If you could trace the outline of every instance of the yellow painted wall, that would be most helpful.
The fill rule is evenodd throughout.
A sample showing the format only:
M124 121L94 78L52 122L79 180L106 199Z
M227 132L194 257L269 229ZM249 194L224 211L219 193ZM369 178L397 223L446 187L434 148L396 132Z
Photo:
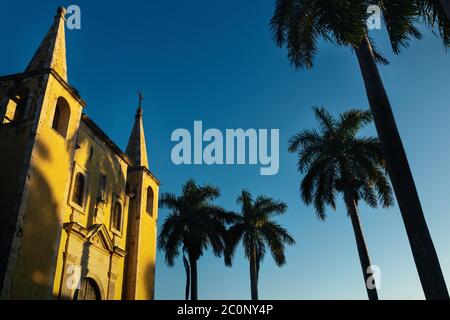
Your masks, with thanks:
M131 300L143 300L154 299L154 281L156 254L156 247L158 208L158 200L159 184L143 167L136 169L131 169L129 173L129 182L136 194L134 198L130 200L130 218L129 233L130 237L127 249L127 257L129 265L127 271L127 282L125 298ZM147 187L151 187L154 193L152 207L153 211L152 215L147 212Z
M93 247L91 263L97 263L100 274L97 278L105 292L104 298L121 299L125 297L135 299L154 299L154 278L156 254L156 228L158 204L158 181L144 168L131 169L129 160L112 148L103 135L82 118L83 107L78 98L72 95L65 85L51 74L31 77L22 81L30 91L29 104L31 109L29 122L17 131L13 138L3 133L12 131L4 126L0 128L0 163L5 170L0 171L0 224L0 237L6 234L7 223L15 203L19 204L17 194L23 193L19 207L17 223L17 235L14 239L6 280L6 299L58 299L64 284L63 274L65 257L67 242L68 237L64 225L73 221L87 230L93 230L97 224L104 224L107 234L116 247L126 249L129 241L127 232L131 230L137 244L135 252L126 257L114 254L112 267L116 273L115 284L111 286L108 270L112 253ZM58 97L63 97L70 107L70 121L66 137L62 136L51 127ZM85 206L81 208L73 205L72 198L74 174L79 171L87 175L87 192ZM112 205L117 199L122 203L122 232L114 232L111 228ZM101 173L107 176L106 202L102 205L103 219L98 218L97 212ZM2 81L0 85L0 104L5 101L5 94L16 83ZM140 221L128 227L128 214L132 201ZM153 215L146 213L148 186L153 189ZM137 193L133 201L126 193L127 182ZM128 280L134 278L133 294L129 296L122 291L130 286ZM84 240L71 238L73 248L82 248ZM126 272L131 270L133 276L126 276ZM36 129L36 135L30 133L32 128ZM26 164L27 154L31 156ZM115 288L113 294L107 291Z
M82 110L81 106L60 84L57 80L50 75L40 114L38 126L25 188L25 192L18 218L23 217L22 232L18 245L20 249L15 266L14 272L11 276L11 293L10 298L50 298L52 291L54 268L56 261L63 221L66 217L64 201L67 191L71 168L71 153ZM61 95L68 101L71 108L71 115L67 138L63 138L51 128L54 110L57 100Z
M126 187L126 179L128 164L116 154L111 149L105 142L101 139L82 121L80 127L74 159L74 167L71 173L69 193L65 204L67 213L65 217L65 221L75 221L84 227L88 228L95 224L103 223L106 227L110 237L115 239L117 245L124 249L126 246L126 235L128 216L128 198L125 193ZM84 210L78 210L71 202L71 197L73 192L74 178L76 170L81 170L87 175L87 196ZM111 226L112 207L115 200L120 200L123 206L122 217L123 221L121 233L113 232ZM95 218L96 209L98 204L97 200L100 190L100 178L102 173L107 176L106 203L102 204L104 214L103 219L100 221ZM54 293L59 292L61 279L63 254L65 247L65 241L62 241L60 247L58 269L57 273L58 277L55 281ZM116 282L116 289L115 298L120 300L123 281L124 258L117 259L119 267L122 271Z
M142 195L143 202L141 220L141 229L139 234L140 238L140 244L138 261L137 292L137 300L143 300L154 299L154 292L156 253L158 206L158 193L159 187L155 180L151 176L144 172ZM152 215L147 210L147 188L149 187L153 189L153 194Z
M22 123L18 124L8 124L6 125L0 124L0 162L2 165L2 170L0 170L0 240L2 245L5 244L10 222L12 211L16 202L16 198L19 191L19 185L24 182L23 169L26 163L27 145L33 123L31 114L28 114ZM9 99L9 94L13 92L18 82L14 80L8 80L0 82L0 116L4 112ZM34 90L39 87L39 82L44 80L40 78L21 78L19 83L30 90ZM29 99L28 104L31 105L37 102L36 96Z

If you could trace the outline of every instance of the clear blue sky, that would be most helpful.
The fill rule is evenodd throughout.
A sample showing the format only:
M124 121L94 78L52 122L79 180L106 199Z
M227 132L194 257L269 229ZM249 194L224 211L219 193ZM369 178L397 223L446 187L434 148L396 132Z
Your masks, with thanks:
M144 119L151 169L162 182L161 192L179 193L181 185L191 176L201 183L213 183L220 187L222 195L218 203L230 209L238 209L234 201L242 188L248 188L254 195L263 194L285 201L289 207L286 215L278 220L296 237L297 245L287 250L287 265L280 270L268 256L262 266L260 278L260 297L264 299L366 299L352 227L341 201L326 222L318 222L312 208L304 207L299 197L300 176L296 171L296 156L287 152L287 139L299 130L315 126L310 106L320 104L336 115L350 107L368 108L367 101L356 59L350 50L321 43L314 70L296 72L288 63L285 51L274 46L268 26L274 1L207 0L189 1L128 1L124 2L98 1L8 1L1 4L0 19L3 46L0 52L0 75L22 72L49 28L58 5L78 4L82 11L82 30L67 32L67 46L69 81L89 104L85 111L124 149L126 145L137 104L136 90L144 91ZM391 59L391 65L381 69L416 182L430 231L436 247L447 282L450 286L450 125L450 60L437 37L426 31L424 40L412 42L411 47L399 56L392 56L385 31L372 32L379 48ZM170 160L172 131L178 128L192 129L194 120L202 120L206 128L280 128L280 172L276 176L262 177L255 166L174 166ZM374 210L361 206L362 221L372 262L382 268L380 299L422 299L423 295L398 208ZM207 253L199 262L199 298L204 299L248 299L250 294L247 262L239 250L232 269L224 267L223 261ZM183 299L185 276L181 258L172 270L165 265L163 255L159 251L156 276L156 298L161 299ZM160 210L159 225L167 212ZM374 128L370 127L364 133L375 134Z

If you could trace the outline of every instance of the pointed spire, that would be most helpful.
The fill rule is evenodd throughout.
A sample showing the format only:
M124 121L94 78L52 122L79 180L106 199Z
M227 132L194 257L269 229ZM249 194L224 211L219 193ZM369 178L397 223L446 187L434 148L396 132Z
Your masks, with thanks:
M65 41L65 19L66 9L63 7L59 7L57 11L54 21L50 29L38 48L26 69L26 72L52 68L57 72L59 76L67 82L66 46Z
M135 166L148 168L147 152L146 147L144 131L143 120L143 110L142 105L143 97L141 92L138 92L139 100L139 105L136 113L134 125L132 130L126 150L126 153L131 160L133 161Z

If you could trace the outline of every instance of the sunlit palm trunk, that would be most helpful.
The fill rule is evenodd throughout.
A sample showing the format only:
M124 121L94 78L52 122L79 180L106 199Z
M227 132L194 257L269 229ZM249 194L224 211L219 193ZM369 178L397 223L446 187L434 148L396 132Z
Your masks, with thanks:
M369 300L378 300L378 296L376 288L369 288L368 283L374 284L374 281L369 280L369 278L372 274L368 272L371 265L370 259L362 228L360 221L359 216L357 205L353 198L350 196L345 196L345 202L351 219L357 245L357 248L359 256L363 274L364 282L368 296Z
M191 274L190 281L191 279L191 300L198 300L198 296L197 285L198 281L196 280L198 279L197 274L197 260L193 259L194 258L189 257L189 262Z
M250 265L250 272L251 292L251 296L252 300L258 300L258 275L256 257L256 252L257 251L253 250L249 265Z
M443 7L448 19L449 19L450 22L450 0L440 0L440 2L442 6Z
M377 67L369 40L366 37L361 46L355 49L364 80L370 106L384 154L389 175L391 179L403 219L415 262L426 298L431 299L449 299L448 293L439 262L432 240L429 233L413 178L387 95Z

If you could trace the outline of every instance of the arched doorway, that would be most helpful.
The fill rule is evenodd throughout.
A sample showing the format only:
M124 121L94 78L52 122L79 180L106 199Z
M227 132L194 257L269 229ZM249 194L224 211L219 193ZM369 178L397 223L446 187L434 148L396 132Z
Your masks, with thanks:
M80 284L80 288L75 291L74 300L101 300L101 296L99 288L96 282L91 278L86 278L82 280Z

